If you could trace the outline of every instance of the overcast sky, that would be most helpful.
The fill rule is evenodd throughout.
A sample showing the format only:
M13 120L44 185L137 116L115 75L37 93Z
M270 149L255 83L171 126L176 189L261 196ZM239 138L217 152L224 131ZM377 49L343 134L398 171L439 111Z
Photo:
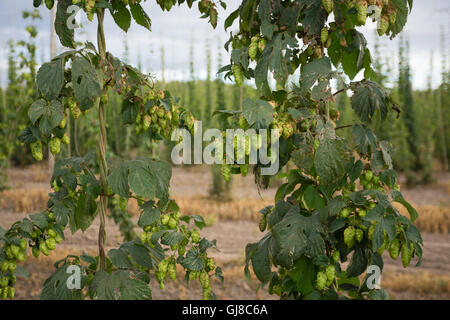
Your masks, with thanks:
M138 56L145 71L150 71L161 78L161 46L165 48L165 80L178 79L189 79L189 53L190 43L194 43L194 62L197 78L204 78L206 74L206 58L205 41L209 41L212 52L213 73L217 72L219 43L223 52L223 63L228 63L228 56L222 46L229 36L223 29L223 22L229 13L238 7L240 0L225 0L228 6L226 11L219 9L219 22L215 30L203 19L199 19L200 15L197 9L188 9L186 4L176 7L169 12L162 12L154 0L143 3L152 21L152 33L133 22L127 35L113 23L112 18L107 14L105 31L108 51L123 59L125 38L128 43L130 55L129 62L137 66ZM430 54L434 52L434 63L433 78L435 86L439 81L443 49L440 39L440 29L444 28L448 36L450 32L450 0L416 0L406 28L403 33L410 42L410 61L413 73L413 84L415 88L425 88L430 71ZM7 62L7 40L26 40L25 26L31 22L22 20L22 10L32 10L32 0L0 0L0 79L3 86L6 82ZM42 6L40 10L43 20L36 23L40 34L37 41L39 48L37 56L39 62L49 60L50 12ZM392 58L390 63L395 67L398 48L398 38L390 42L383 37L381 48L383 55ZM81 22L85 23L84 34L77 33L77 40L88 40L95 42L96 36L94 23L88 23L84 15L80 14ZM371 23L365 27L360 29L366 36L372 48L376 24ZM449 39L447 35L444 49L449 54Z

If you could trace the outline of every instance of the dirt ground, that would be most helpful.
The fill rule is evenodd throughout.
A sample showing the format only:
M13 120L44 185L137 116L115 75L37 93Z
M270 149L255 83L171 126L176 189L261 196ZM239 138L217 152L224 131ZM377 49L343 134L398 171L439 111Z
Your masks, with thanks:
M399 261L393 261L386 255L382 284L386 286L392 298L397 299L450 299L450 234L438 234L426 232L422 233L425 245L422 265L417 268L404 269ZM247 283L243 277L244 250L247 243L258 241L261 236L255 221L224 221L218 220L202 230L201 234L210 239L216 239L220 251L211 253L223 268L226 280L223 285L217 282L213 285L219 299L276 299L263 290L256 291L257 282ZM66 231L66 240L51 255L49 259L31 259L24 264L31 275L29 280L18 279L16 299L38 299L43 282L53 271L52 262L68 253L95 252L97 248L98 228L98 219L91 228L84 233L78 232L73 235ZM207 197L211 180L210 171L204 168L173 168L172 187L172 195L176 197ZM450 175L440 175L438 181L431 186L402 190L406 199L417 205L426 204L446 208L450 207ZM17 189L50 191L49 186L45 181L47 174L44 169L35 167L27 169L10 169L8 173L12 190ZM168 283L164 292L155 287L156 280L152 282L153 299L197 299L201 296L199 285L187 287L183 282ZM264 190L259 194L252 177L239 178L233 184L233 199L253 201L273 199L275 189ZM6 204L0 210L0 227L7 228L14 222L26 216L26 213L19 213ZM109 248L117 247L121 241L119 232L112 220L107 220L107 244Z

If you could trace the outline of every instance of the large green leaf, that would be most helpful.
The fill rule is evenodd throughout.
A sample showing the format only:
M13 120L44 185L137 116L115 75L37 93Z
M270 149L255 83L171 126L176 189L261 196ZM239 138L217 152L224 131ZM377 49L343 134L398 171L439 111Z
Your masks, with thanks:
M123 270L119 270L111 274L101 271L97 272L92 280L90 287L90 292L94 299L101 300L150 300L152 297L150 289L147 283L136 278L135 274L131 272Z
M407 21L408 15L408 13L407 0L392 0L391 5L397 9L396 19L394 24L389 27L392 32L391 38L392 38L399 34L403 29Z
M141 228L145 228L144 227L152 224L158 220L161 214L161 211L157 208L153 208L153 204L149 203L146 205L142 206L143 210L139 219L138 224Z
M70 16L73 14L70 10L68 13L68 7L72 5L72 0L59 0L58 2L57 9L54 26L55 26L55 31L59 38L62 45L71 48L75 48L74 37L74 30L68 28L68 21L70 20Z
M29 117L34 125L39 118L39 129L41 133L45 135L49 135L53 128L57 127L63 118L64 114L64 110L61 104L58 100L54 100L49 103L42 99L39 99L32 104L29 110Z
M319 35L327 19L328 15L322 4L322 0L303 0L299 3L306 3L306 8L303 12L304 19L302 24L306 32L310 35Z
M359 124L355 124L352 128L352 132L354 136L355 140L355 144L356 144L359 152L365 154L367 154L369 151L374 152L377 148L377 139L375 135L370 129L363 125Z
M388 104L386 94L384 90L381 86L374 82L368 80L364 80L355 84L355 91L351 99L352 107L356 113L362 121L370 121L374 115L376 111L379 111L382 121L386 118L388 110Z
M151 20L143 9L140 4L131 4L130 2L130 10L134 20L140 25L144 27L149 30L151 29Z
M308 294L314 290L314 286L316 279L316 272L315 267L311 260L306 258L307 257L303 256L295 262L293 271L291 273L291 278L296 284L298 291L304 295Z
M124 250L120 249L111 249L108 253L108 257L110 258L113 265L119 268L122 268L129 269L133 268L133 264L131 263L129 258L127 254Z
M73 274L67 273L67 269L70 265L65 265L60 268L49 278L45 282L42 289L40 297L41 300L82 300L82 294L81 290L72 289L74 290L68 289L67 282L68 278ZM82 277L80 285L83 286L84 279Z
M36 83L40 92L41 92L48 101L56 99L59 95L63 86L64 74L64 70L63 59L57 59L50 62L43 64L38 71L36 77Z
M318 215L306 217L300 214L298 207L294 207L285 215L283 219L272 228L272 234L279 248L277 259L284 267L291 268L293 264L293 261L297 260L301 255L306 254L311 257L323 254L325 247L321 234L324 231Z
M323 139L320 143L319 147L316 152L314 162L316 170L320 178L321 183L325 184L334 183L343 177L345 173L345 166L346 162L345 155L345 148L343 142L340 140L327 139Z
M112 6L113 10L110 10L112 16L117 25L124 31L127 32L130 26L131 22L131 15L125 5L122 1L114 1L113 3L112 1Z
M128 180L128 166L126 161L121 161L111 170L110 174L107 178L108 183L111 188L113 192L123 197L129 198L130 194Z
M257 100L256 103L251 99L246 98L243 102L243 114L248 123L256 129L263 129L268 127L271 123L273 119L273 115L274 111L271 105L267 101L261 100Z
M348 267L346 271L347 271L347 277L350 277L349 278L358 276L364 272L367 268L367 265L368 261L366 256L363 250L359 247L357 247L354 252L352 258Z
M316 81L317 81L321 78L327 78L332 74L331 63L330 59L327 57L323 57L323 58L315 60L307 64L303 67L301 71L300 82L300 86L304 91L310 89Z
M93 107L95 101L101 94L101 85L100 85L97 73L94 68L85 58L81 57L77 57L73 60L72 69L72 83L74 90L76 100L80 106L80 109L86 110Z

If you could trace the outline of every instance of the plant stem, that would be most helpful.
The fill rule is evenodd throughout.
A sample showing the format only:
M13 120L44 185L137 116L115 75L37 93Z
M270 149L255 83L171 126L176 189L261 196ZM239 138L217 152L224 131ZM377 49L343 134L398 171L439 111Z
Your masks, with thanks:
M99 237L99 247L100 269L106 269L106 258L104 246L105 246L106 240L105 220L108 200L108 198L105 194L108 188L107 177L107 170L108 172L106 157L106 148L107 142L104 106L100 99L99 106L99 123L100 127L99 148L100 174L100 181L103 191L100 196L99 205L99 216L100 220ZM104 9L98 9L97 13L98 23L98 30L97 34L98 50L101 58L100 67L103 68L106 56L106 47L103 27L104 15ZM106 89L102 88L102 93Z

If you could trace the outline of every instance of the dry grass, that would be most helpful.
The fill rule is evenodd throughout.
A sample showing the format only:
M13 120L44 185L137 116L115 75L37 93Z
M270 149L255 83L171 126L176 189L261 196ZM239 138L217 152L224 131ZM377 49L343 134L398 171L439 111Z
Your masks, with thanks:
M25 168L19 169L20 168L15 168L7 170L7 174L10 181L18 185L29 183L48 183L51 174L48 169L47 163L39 163L37 164L33 164Z
M389 292L392 292L394 296L399 293L407 292L416 294L419 298L429 298L450 299L450 276L446 275L435 275L428 272L407 273L393 272L386 271L383 273L382 284Z
M0 209L12 211L18 213L30 213L38 211L45 209L48 198L48 191L43 189L32 189L19 188L15 189L5 190L0 193Z

